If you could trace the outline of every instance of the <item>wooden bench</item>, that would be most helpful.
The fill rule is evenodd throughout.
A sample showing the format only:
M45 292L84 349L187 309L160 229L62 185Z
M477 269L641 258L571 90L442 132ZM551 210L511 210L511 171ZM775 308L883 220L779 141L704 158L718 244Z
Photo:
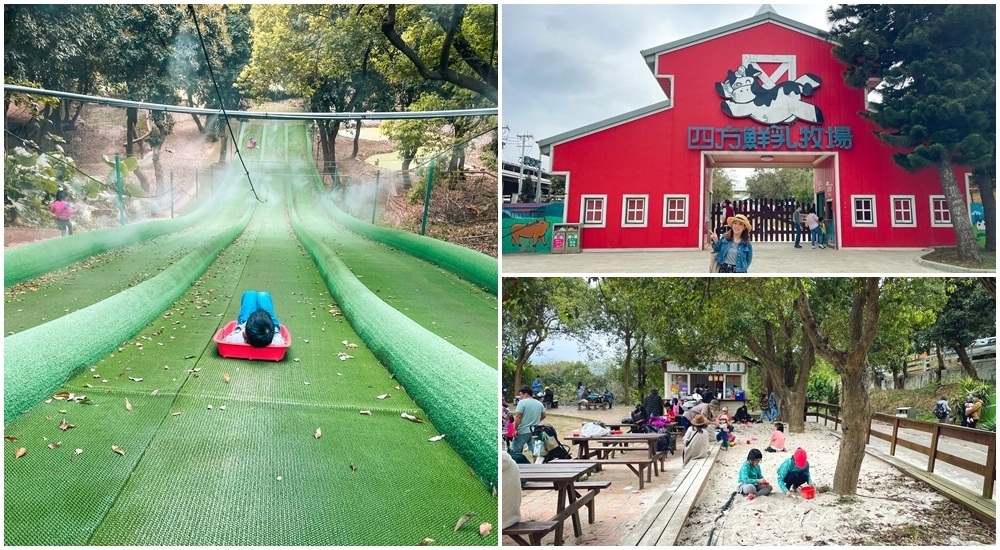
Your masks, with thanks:
M593 491L596 495L601 489L608 489L611 485L610 481L586 481L573 483L576 490L576 498L582 498L581 490ZM522 484L522 490L553 490L553 484L542 482L526 482ZM593 524L596 520L596 513L593 498L586 503L588 510L588 523Z
M529 545L541 546L541 541L546 535L554 530L559 525L559 521L536 521L534 522L519 522L511 526L502 529L502 533L510 537L520 545L524 546ZM526 534L528 540L523 539Z
M604 465L626 465L639 477L639 488L641 491L644 487L644 482L651 482L651 471L655 468L654 463L657 460L655 456L652 458L648 457L636 458L606 459L588 459L589 461L597 463L601 467ZM643 475L644 471L646 475L644 480ZM646 449L641 450L646 451Z
M709 458L692 460L680 470L660 497L646 513L619 542L619 546L674 546L686 521L688 516L703 488L719 454L718 442L712 442Z
M588 410L595 409L600 409L605 410L609 407L607 402L592 402L585 400L581 400L577 402L579 411L585 408Z

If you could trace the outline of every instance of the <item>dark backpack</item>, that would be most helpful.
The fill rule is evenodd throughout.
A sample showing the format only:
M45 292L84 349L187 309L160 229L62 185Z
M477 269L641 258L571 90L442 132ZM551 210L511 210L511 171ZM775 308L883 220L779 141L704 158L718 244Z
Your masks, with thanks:
M666 436L658 440L655 445L655 449L657 453L665 452L664 453L674 454L675 450L674 444L673 437L667 434Z
M938 402L935 407L934 411L934 415L939 419L944 418L948 415L944 407L944 403Z

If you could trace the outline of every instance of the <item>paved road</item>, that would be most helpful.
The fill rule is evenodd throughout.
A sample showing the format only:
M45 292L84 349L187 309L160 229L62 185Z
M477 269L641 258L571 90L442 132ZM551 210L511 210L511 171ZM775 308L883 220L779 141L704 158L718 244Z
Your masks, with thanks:
M919 258L930 251L925 249L869 249L853 250L811 249L807 246L797 250L789 244L759 243L754 245L754 258L750 271L750 275L783 275L841 273L886 275L964 273L963 269L924 261ZM593 275L608 274L676 274L699 275L708 274L709 252L684 250L635 252L629 251L608 252L592 250L585 250L577 254L538 254L522 253L501 255L502 275L534 275L567 274Z

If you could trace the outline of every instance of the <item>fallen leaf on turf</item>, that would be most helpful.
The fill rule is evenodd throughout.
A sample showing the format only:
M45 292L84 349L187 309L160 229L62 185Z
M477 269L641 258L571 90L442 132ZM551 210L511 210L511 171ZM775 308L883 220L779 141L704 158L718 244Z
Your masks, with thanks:
M410 415L406 413L401 413L401 417L415 423L423 423L424 421L414 416Z
M431 543L435 542L435 539L430 538L428 537L429 538L425 538L417 545L422 546L426 546L430 544Z
M230 375L227 373L223 373L222 376L224 382L229 383L231 379Z
M294 358L294 360L293 361L297 363L301 361L300 360L299 358Z
M354 357L348 354L341 352L337 354L341 361L345 361Z
M428 439L428 441L434 442L439 441L445 438L445 435L443 434L441 435L435 436Z
M17 441L17 437L13 436L5 436L5 438L4 439L9 442L13 442Z
M15 451L15 458L19 458L25 455L27 451L26 447L21 447Z
M370 410L361 410L360 413L362 415L366 415L371 416L371 414L372 414Z
M465 523L475 516L475 512L471 512L466 514L459 518L454 528L453 532L457 532Z
M59 424L59 429L63 431L67 431L66 430L71 428L75 428L75 425L71 424L68 423L64 417Z
M143 378L139 377L129 377L129 379L135 382L142 382L143 380Z
M62 442L50 442L47 446L51 449L56 449L62 445Z
M219 410L224 411L226 410L226 405L218 406Z
M350 469L353 471L357 471L358 469L358 467L353 463L350 464Z
M71 393L67 392L63 391L64 392L58 392L53 395L54 400L55 399L60 400L68 399Z
M111 447L112 451L122 456L126 455L125 454L124 451L121 447L116 445L112 445Z
M492 526L489 522L484 522L480 524L479 530L481 537L488 535L492 530Z
M174 412L170 415L173 416L178 416L182 413L178 411L179 412Z
M133 409L132 405L128 399L126 397L125 402L125 407L127 411L131 412Z
M152 396L156 396L158 393L158 388L157 390L153 390L150 395Z
M314 434L314 438L319 439L322 435L322 433L321 428L318 427L315 432Z
M377 396L377 399L385 399L391 397L390 394L386 393L387 394L384 394Z
M83 451L81 448L77 448L74 452L74 456L79 455L83 453Z

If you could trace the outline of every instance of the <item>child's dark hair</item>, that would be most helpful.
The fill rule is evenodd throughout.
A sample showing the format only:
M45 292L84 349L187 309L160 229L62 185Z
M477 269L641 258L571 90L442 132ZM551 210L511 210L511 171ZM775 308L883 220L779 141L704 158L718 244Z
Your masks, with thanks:
M760 450L754 448L749 451L747 458L748 461L757 460L762 460L762 454Z
M779 422L776 422L775 426L777 431L784 432L784 427L783 423Z
M58 201L62 201L66 199L67 197L67 193L64 189L59 189L56 194L56 200Z
M275 330L275 327L269 314L261 308L250 315L247 320L245 328L247 343L254 347L265 347L271 344Z

